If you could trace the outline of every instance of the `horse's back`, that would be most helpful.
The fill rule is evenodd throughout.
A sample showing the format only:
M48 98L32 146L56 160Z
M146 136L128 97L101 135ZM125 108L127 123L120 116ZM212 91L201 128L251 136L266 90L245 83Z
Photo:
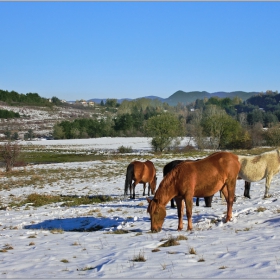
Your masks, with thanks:
M147 177L149 181L153 179L156 174L156 170L154 165L152 161L147 160L144 164L144 172L143 176L147 176Z
M134 180L136 180L142 183L146 183L151 181L154 177L156 173L156 171L154 165L151 161L147 160L149 161L144 162L138 161L134 161L129 164L134 166Z
M239 176L245 180L248 181L252 182L259 181L263 179L269 174L274 175L280 171L280 161L279 154L278 150L274 150L272 151L263 153L259 155L252 155L248 156L238 155L238 159L241 165Z
M240 164L238 160L238 156L232 153L228 152L217 152L199 161L194 162L194 164L200 168L204 169L207 168L209 173L214 172L216 169L220 174L225 173L229 174L234 174L239 171L240 167Z
M236 180L240 167L237 156L231 153L227 152L219 152L198 161L184 162L179 165L173 169L177 174L175 175L176 185L182 194L191 191L193 196L201 197L210 196L219 191L228 180Z
M184 161L185 160L174 160L170 162L165 165L163 169L163 176L165 176L176 166L180 163Z

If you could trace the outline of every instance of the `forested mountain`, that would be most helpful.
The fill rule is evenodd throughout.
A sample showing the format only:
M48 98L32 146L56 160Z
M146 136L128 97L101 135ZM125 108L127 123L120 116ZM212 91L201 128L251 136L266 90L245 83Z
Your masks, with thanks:
M231 98L238 97L244 101L254 95L259 94L259 92L246 92L242 91L226 92L218 92L210 93L206 91L197 91L187 92L180 90L178 91L177 91L169 97L167 98L163 98L156 96L146 96L142 98L144 98L154 100L156 99L162 102L164 102L171 106L175 106L179 103L185 104L189 104L196 101L197 99L201 99L215 97L224 98L228 97ZM87 101L92 101L99 104L103 101L105 104L106 98L101 99L99 98L93 98ZM117 101L120 105L124 100L130 101L134 99L126 98L122 98L124 99L117 99Z
M166 99L163 100L163 102L167 102L170 106L174 106L180 103L186 104L194 102L198 99L202 99L206 98L208 99L212 97L226 98L227 97L231 98L238 97L244 101L253 96L257 94L259 94L259 92L246 92L242 91L226 92L217 92L211 93L204 91L199 91L185 92L180 90L176 92L172 95Z

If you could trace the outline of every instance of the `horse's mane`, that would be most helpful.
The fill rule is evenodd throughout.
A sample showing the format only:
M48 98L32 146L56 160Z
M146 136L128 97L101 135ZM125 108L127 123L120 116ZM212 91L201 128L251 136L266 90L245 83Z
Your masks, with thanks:
M176 166L166 175L165 175L158 188L156 192L154 197L157 199L162 200L162 197L168 196L168 191L169 191L168 187L171 185L175 185L177 181L178 174L180 169L179 170L179 165L183 164L181 163Z

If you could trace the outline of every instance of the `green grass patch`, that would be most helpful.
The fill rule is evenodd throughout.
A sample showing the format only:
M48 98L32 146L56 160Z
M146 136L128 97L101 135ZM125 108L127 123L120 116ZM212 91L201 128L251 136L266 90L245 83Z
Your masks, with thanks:
M114 199L110 196L103 195L91 196L85 196L81 197L75 196L70 196L50 195L33 193L29 195L28 195L26 199L20 202L13 205L19 207L28 204L32 204L32 206L37 207L38 207L50 204L55 203L63 202L61 206L66 206L70 207L82 205L87 204L99 203L111 201Z

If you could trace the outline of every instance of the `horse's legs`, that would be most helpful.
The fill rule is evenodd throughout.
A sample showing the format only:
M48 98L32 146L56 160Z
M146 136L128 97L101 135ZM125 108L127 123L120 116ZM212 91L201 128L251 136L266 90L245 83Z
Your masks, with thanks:
M130 190L130 198L132 198L132 188L135 188L133 187L134 183L131 182L129 186Z
M134 181L133 188L133 199L135 199L135 189L136 185Z
M182 230L183 228L183 223L184 207L184 202L182 197L176 197L170 201L174 200L176 201L177 208L178 220L178 231ZM173 202L174 205L174 201Z
M227 202L227 216L225 222L225 223L229 221L232 217L232 208L234 200L235 194L235 186L236 180L232 179L231 181L226 183L222 190L221 190Z
M273 176L272 174L268 174L266 177L265 190L264 198L268 198L269 196L268 191L269 193L270 184Z
M211 207L212 201L214 195L206 197L204 197L206 207Z
M190 197L186 196L185 198L186 208L186 212L188 223L187 231L188 230L192 231L192 215L193 201L193 197Z
M143 183L143 196L145 196L146 183ZM148 194L149 196L149 192L148 190Z
M131 185L130 192L130 197L131 199L135 199L135 188L138 183L139 182L133 181L135 182ZM131 189L133 189L133 195L131 195Z
M199 206L199 197L197 197L196 200L196 206Z
M177 208L175 206L174 199L173 197L170 202L171 202L171 208Z
M245 181L245 182L244 197L251 198L250 195L250 188L251 182Z

